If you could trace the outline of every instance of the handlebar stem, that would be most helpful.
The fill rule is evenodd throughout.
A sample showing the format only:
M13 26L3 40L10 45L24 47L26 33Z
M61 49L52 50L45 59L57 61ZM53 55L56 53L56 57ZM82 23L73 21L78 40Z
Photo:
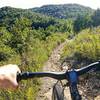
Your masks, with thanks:
M81 100L81 95L79 93L77 86L78 81L78 77L77 73L73 68L68 74L69 79L68 77L70 84L70 86L69 86L72 100Z

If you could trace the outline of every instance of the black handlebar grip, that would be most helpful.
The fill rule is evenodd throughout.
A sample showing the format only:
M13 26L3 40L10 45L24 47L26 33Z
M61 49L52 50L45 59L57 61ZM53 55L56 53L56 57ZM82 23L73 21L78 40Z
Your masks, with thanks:
M25 72L21 73L18 73L17 76L17 82L19 82L19 81L28 79L30 75L29 76L29 72Z

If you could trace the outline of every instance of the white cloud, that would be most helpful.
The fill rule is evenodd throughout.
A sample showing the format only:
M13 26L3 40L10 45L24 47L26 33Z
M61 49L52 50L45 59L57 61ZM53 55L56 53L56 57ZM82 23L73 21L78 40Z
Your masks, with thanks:
M6 6L10 6L20 8L29 8L36 7L48 4L57 4L72 3L78 3L79 4L88 6L94 8L100 8L100 0L0 0L0 7Z

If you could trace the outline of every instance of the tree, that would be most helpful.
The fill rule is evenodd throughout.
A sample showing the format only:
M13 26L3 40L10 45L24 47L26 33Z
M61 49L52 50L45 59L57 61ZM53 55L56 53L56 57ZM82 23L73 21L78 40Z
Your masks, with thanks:
M100 9L97 9L94 13L94 15L92 17L93 22L93 26L97 26L100 25Z
M88 28L92 26L92 21L91 16L87 15L85 16L78 16L74 23L74 31L77 32L81 31L83 29Z

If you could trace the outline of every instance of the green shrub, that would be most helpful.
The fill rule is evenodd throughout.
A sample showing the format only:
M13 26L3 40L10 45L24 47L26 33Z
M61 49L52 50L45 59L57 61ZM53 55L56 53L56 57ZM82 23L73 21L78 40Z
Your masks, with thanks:
M74 60L75 57L77 60L83 61L81 60L86 60L88 63L88 59L90 61L95 61L100 59L100 29L96 28L93 29L92 30L88 29L84 30L77 35L73 40L70 41L72 42L68 42L65 47L62 54L62 58L67 57L65 58L72 56Z

